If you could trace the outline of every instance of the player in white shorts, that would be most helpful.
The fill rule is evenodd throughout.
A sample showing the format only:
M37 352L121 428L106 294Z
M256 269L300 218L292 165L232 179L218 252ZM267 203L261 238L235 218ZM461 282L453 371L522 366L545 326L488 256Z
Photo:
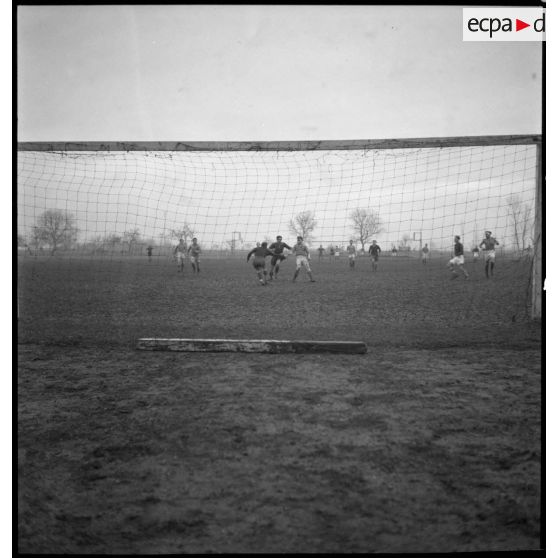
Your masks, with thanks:
M293 247L292 251L295 256L296 260L296 269L292 281L295 282L299 273L301 267L304 267L309 278L311 282L316 282L313 278L309 262L310 258L309 251L307 247L303 242L303 237L298 235L297 239L297 243Z
M465 260L464 259L464 252L463 245L460 241L460 236L455 235L454 240L454 256L448 263L449 268L452 272L452 279L456 279L458 275L456 270L460 270L464 275L467 280L470 277L464 267Z
M494 276L494 270L495 258L496 254L495 247L500 244L496 239L491 236L493 232L489 231L485 231L485 237L478 246L484 251L485 266L485 270L486 278L489 278L489 269L490 271L490 276Z
M178 265L178 272L183 272L185 258L186 260L187 247L183 239L181 238L178 245L175 248L173 252L174 257Z

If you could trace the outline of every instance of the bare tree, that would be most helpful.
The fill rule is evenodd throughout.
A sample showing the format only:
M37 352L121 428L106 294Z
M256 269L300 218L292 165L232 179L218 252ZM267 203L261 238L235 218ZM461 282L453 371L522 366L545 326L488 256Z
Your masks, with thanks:
M101 235L97 235L91 239L90 244L92 248L93 253L102 252L104 251L106 242L106 238Z
M140 232L138 228L135 228L125 232L122 238L122 242L128 245L128 250L129 254L132 250L132 248L139 240L140 236Z
M36 252L42 249L44 242L43 238L42 231L36 227L33 227L31 232L30 239L30 243L33 247L33 248Z
M115 233L111 233L105 237L104 242L114 249L114 247L122 242L122 237L119 235Z
M511 222L515 247L518 252L523 252L526 248L526 243L531 237L534 223L532 217L532 207L528 204L523 202L518 195L507 197L508 216Z
M78 230L75 224L75 220L73 215L58 209L50 209L40 214L33 229L32 235L34 243L40 246L47 244L50 248L52 256L60 246L67 248L71 247L75 243L77 239Z
M403 251L409 251L411 246L407 244L411 241L411 237L408 233L404 233L402 237L400 243L399 249Z
M185 222L181 228L171 229L169 232L169 237L173 240L180 240L182 237L186 242L186 240L194 238L196 235L195 231Z
M381 231L381 222L378 213L372 210L357 208L350 213L350 218L352 222L353 228L362 246L362 251L364 251L364 244Z
M317 224L312 211L305 211L296 215L289 223L289 228L290 232L297 236L302 236L307 243L311 242L313 230L316 228Z

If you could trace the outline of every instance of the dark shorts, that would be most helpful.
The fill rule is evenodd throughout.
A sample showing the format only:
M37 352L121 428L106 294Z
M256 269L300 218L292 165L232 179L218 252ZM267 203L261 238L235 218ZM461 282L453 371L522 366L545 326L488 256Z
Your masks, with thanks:
M252 263L253 266L256 270L265 269L265 259L263 258L254 258L253 262Z
M271 266L275 266L277 262L281 262L287 258L285 256L281 254L276 254L278 255L273 255L271 259Z
M377 262L379 258L378 254L373 254L372 257L373 261Z

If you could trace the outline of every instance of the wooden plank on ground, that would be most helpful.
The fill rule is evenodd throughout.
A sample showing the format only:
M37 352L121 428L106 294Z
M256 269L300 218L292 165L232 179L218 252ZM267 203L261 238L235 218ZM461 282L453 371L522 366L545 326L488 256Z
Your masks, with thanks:
M194 339L172 338L142 338L137 341L136 348L140 350L161 351L202 352L241 352L264 353L320 353L325 352L329 353L358 354L366 353L367 349L363 342L347 341L315 341L293 340L256 340L234 339Z

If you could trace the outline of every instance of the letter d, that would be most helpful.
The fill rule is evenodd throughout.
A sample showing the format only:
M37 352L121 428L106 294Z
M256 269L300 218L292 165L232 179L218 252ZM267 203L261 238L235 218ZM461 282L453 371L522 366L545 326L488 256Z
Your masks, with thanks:
M545 32L545 13L543 13L542 17L535 20L534 24L533 25L535 31L538 32ZM543 25L539 28L539 24Z

